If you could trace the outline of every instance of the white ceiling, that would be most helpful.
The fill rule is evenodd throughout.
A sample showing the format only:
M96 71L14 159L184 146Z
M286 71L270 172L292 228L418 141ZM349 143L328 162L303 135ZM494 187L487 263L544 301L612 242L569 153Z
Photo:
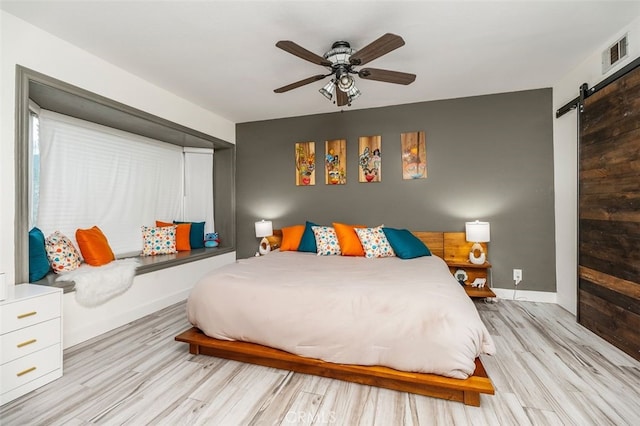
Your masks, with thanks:
M283 94L275 94L272 89L327 71L322 67L302 60L275 47L277 40L291 40L321 56L337 40L346 40L357 50L387 32L403 36L406 45L366 65L417 74L416 82L407 86L357 79L362 94L349 109L357 109L441 99L550 87L622 28L640 15L640 2L528 1L337 1L128 1L1 1L0 8L151 82L236 123L328 112L340 110L317 92L326 82L316 82Z

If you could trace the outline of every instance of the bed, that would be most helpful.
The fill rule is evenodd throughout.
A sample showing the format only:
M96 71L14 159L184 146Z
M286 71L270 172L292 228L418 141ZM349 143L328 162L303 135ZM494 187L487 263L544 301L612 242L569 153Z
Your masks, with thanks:
M267 256L241 260L213 271L194 285L187 304L187 316L194 327L177 336L176 340L189 343L190 353L210 355L263 365L464 402L469 405L480 405L480 393L493 394L493 388L478 356L495 352L493 342L471 300L451 275L443 257L444 233L414 233L428 245L434 255L406 260L393 257L376 259L342 256L318 256L308 253L274 251Z

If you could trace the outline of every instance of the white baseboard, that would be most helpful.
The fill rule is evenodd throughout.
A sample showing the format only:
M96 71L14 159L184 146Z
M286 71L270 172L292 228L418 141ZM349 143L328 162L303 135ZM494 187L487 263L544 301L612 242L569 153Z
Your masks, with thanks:
M547 292L524 290L516 290L514 299L514 289L492 288L493 292L501 299L522 301L526 301L546 303L557 303L557 292Z

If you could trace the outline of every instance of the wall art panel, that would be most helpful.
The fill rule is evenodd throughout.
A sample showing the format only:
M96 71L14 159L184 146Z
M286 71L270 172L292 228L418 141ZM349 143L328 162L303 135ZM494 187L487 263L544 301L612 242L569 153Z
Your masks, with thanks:
M315 142L300 142L295 144L295 157L296 179L296 186L306 186L315 185Z
M421 179L427 178L427 164L426 139L424 131L415 132L401 133L402 159L402 171L404 180Z
M325 179L325 183L329 185L342 185L346 184L346 139L338 139L336 140L332 140L326 141L326 151L325 164L326 168Z
M381 136L367 136L359 138L359 182L364 182L368 183L373 182L380 182L382 178L381 169Z

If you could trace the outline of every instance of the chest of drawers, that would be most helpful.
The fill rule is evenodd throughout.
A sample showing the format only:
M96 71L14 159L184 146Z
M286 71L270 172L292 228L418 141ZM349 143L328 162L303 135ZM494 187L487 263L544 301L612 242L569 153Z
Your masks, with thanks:
M19 284L9 291L7 299L0 302L0 379L2 384L0 399L0 406L62 376L62 289L29 284Z

